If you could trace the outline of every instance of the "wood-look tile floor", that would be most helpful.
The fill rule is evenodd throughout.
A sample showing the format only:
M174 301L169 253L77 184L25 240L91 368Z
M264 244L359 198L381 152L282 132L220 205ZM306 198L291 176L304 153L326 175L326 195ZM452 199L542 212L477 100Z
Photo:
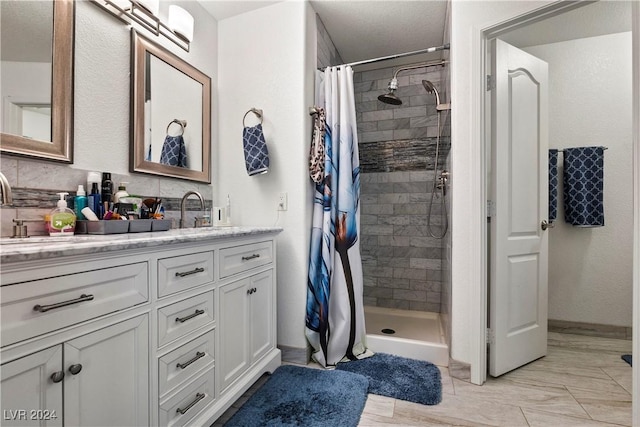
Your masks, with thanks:
M631 341L555 333L549 333L547 356L497 378L489 377L483 387L450 377L447 368L441 368L443 388L443 398L440 404L433 406L426 406L400 400L370 394L360 420L360 426L532 426L557 427L572 426L631 426L631 405L632 371L630 366L619 357L623 354L631 354ZM256 384L215 423L221 426L260 385ZM265 381L264 375L258 383Z

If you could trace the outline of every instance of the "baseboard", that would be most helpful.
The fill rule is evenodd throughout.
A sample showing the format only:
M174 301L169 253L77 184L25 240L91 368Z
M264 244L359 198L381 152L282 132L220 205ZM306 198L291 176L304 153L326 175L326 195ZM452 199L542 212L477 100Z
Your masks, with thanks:
M281 351L282 357L282 362L292 363L302 365L307 365L311 358L311 348L308 346L304 348L300 348L278 345L278 347Z
M632 328L623 326L597 324L548 319L548 331L552 332L591 336L596 337L632 340Z
M450 357L449 360L448 371L449 369L449 375L454 378L465 381L470 382L471 378L471 373L470 364L458 361Z

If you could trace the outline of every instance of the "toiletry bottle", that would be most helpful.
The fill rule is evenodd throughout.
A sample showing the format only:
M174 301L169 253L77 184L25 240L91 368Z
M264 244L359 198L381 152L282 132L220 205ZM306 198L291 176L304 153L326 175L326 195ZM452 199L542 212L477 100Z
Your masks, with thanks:
M86 220L81 210L88 206L88 201L84 187L81 183L78 187L75 199L74 204L75 213L77 220Z
M87 173L87 182L86 191L90 191L93 187L93 183L97 183L99 189L101 185L101 172L100 172L91 171Z
M54 237L61 236L73 236L75 231L76 217L75 213L67 207L65 196L70 193L65 192L57 193L61 199L57 203L57 208L51 211L49 228L50 236Z
M226 223L227 225L231 225L231 210L230 201L230 197L228 194L227 198L226 211Z
M93 181L90 195L91 197L91 202L92 202L89 206L96 216L101 219L103 214L102 209L101 197L99 189L99 184Z
M118 190L113 197L114 204L120 202L120 198L126 197L130 196L126 190L126 186L127 182L121 182L118 188Z
M101 196L103 211L103 215L109 210L109 206L112 201L113 188L113 184L111 180L111 174L107 172L103 172L102 176L101 191Z

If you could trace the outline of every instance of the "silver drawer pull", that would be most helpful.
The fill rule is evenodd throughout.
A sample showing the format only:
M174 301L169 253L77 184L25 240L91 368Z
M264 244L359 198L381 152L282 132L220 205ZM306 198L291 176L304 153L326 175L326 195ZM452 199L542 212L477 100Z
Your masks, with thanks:
M197 393L195 399L188 405L184 408L183 409L179 408L175 411L180 414L183 415L201 400L205 398L205 394L203 393Z
M190 271L182 272L176 272L175 275L177 277L183 277L194 274L200 273L205 271L205 269L200 267Z
M193 314L186 316L182 318L176 317L176 322L184 323L184 322L193 318L200 315L204 314L205 312L206 311L197 309Z
M33 310L43 313L51 310L86 301L90 301L94 299L93 295L82 294L79 298L49 305L34 305Z
M176 366L181 369L185 369L187 367L191 364L195 362L206 355L206 353L202 352L197 352L195 357L184 363L177 363L177 365Z
M243 256L241 259L244 261L253 260L251 259L259 258L260 256L260 254L253 254L250 256Z

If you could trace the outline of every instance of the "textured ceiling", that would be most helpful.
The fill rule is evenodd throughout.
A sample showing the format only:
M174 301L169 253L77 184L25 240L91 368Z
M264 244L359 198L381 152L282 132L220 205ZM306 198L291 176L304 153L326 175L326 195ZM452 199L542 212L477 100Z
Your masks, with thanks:
M598 1L542 21L521 28L500 36L501 39L517 47L526 47L536 45L541 45L595 36L631 31L632 20L631 5L632 1Z
M351 62L423 49L442 45L447 0L310 0L312 7L320 17L344 61ZM237 1L199 0L203 7L218 21L229 17L273 4L278 1ZM440 58L437 53L433 58Z
M446 9L446 1L358 0L311 0L311 5L320 17L344 61L351 62L423 49L443 45L443 39Z
M256 0L252 1L238 0L199 0L200 4L218 21L237 15L274 4L282 0L273 1L265 0Z

